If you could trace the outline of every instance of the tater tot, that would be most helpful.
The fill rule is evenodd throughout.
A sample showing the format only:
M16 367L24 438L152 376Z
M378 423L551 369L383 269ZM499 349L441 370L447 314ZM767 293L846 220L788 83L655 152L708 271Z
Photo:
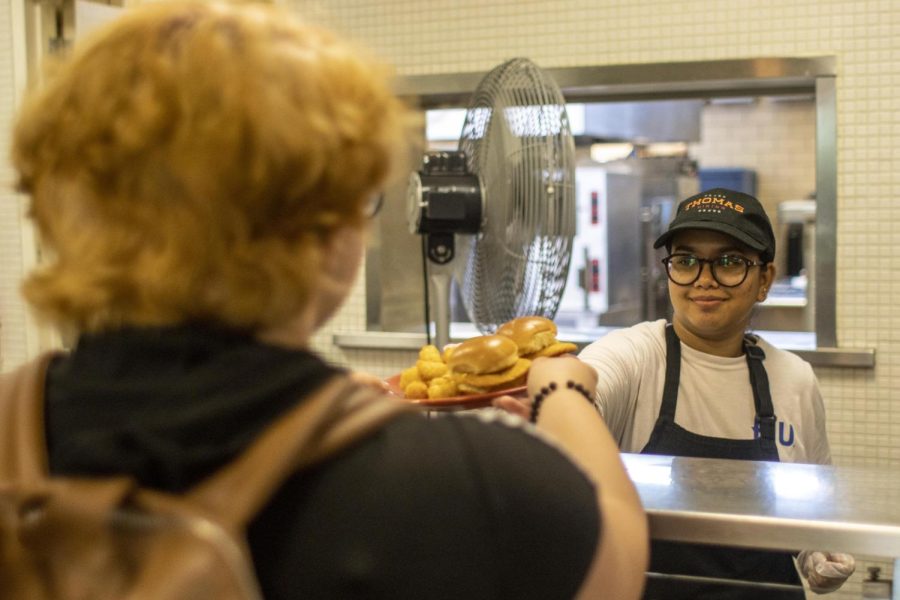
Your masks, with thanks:
M416 364L420 377L424 381L429 382L436 377L440 377L446 374L448 370L448 366L442 362L426 361L419 360Z
M419 355L419 360L427 362L442 362L441 354L437 347L433 345L426 345L420 350Z
M448 378L443 377L439 377L432 380L429 385L427 391L429 399L446 398L456 396L458 392L456 384Z
M402 371L399 382L399 386L403 391L411 383L417 381L422 381L422 380L417 367L413 366Z
M421 381L414 381L407 386L404 392L405 397L409 399L423 399L428 398L428 388L427 384Z

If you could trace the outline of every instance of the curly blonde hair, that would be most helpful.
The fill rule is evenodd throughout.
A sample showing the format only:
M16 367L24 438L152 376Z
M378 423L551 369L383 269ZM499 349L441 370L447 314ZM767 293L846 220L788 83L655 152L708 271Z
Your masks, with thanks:
M386 68L331 32L295 20L273 6L193 2L151 4L130 10L81 46L24 107L14 129L12 156L22 189L31 195L31 214L51 255L46 265L31 273L23 287L27 299L40 313L60 324L88 331L127 325L164 325L200 320L253 330L285 322L306 305L316 276L323 239L340 226L363 224L362 205L385 181L393 169L406 167L416 116L392 94Z

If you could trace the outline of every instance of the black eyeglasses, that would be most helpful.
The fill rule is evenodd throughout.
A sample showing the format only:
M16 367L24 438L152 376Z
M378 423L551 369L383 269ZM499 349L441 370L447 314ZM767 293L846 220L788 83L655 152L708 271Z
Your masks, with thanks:
M710 259L700 258L694 255L685 253L676 253L662 259L669 279L675 284L684 286L691 285L699 279L704 263L709 264L713 279L720 285L724 287L735 287L741 285L745 280L751 267L762 266L768 263L754 261L738 255L723 255Z
M374 218L380 211L384 202L384 193L377 193L371 195L363 209L363 215L368 219Z

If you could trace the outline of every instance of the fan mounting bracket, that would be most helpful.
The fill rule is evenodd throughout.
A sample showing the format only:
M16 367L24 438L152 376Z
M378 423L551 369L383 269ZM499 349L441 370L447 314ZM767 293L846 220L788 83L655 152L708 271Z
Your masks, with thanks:
M440 265L446 264L454 258L455 254L455 245L454 234L449 232L434 232L426 235L426 249L429 260Z

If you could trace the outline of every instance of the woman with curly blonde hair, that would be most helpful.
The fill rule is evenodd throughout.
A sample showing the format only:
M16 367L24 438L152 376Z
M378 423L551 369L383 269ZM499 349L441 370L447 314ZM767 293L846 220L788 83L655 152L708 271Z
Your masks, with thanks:
M174 19L168 6L150 6L126 17L79 52L23 111L16 129L13 156L24 190L32 194L32 212L43 240L55 253L50 265L30 276L24 291L33 305L50 318L89 331L122 325L159 325L185 320L212 320L239 328L255 329L279 323L306 305L324 254L320 242L345 225L362 225L365 202L379 189L397 156L409 115L383 83L385 70L324 30L273 19L260 7L243 10L260 20L237 19L238 12L196 4Z
M79 332L73 351L53 358L43 381L49 470L68 475L128 474L147 487L180 494L238 456L273 422L346 372L327 364L308 349L308 340L351 292L363 253L367 224L385 181L403 170L418 119L392 94L386 69L334 34L299 21L272 6L199 3L156 3L131 10L87 40L24 107L14 131L13 160L49 259L24 284L25 297L48 321ZM638 597L646 561L646 522L636 495L596 412L576 393L563 387L545 400L537 426L558 440L553 446L516 420L430 419L405 411L316 469L291 474L249 526L246 537L265 598L568 598L577 595L622 600ZM590 390L594 371L571 359L542 377L564 373Z

